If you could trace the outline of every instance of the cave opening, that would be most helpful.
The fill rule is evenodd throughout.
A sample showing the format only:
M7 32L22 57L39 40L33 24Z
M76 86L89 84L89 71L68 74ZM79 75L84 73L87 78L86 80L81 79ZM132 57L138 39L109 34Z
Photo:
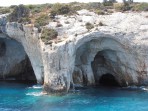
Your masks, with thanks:
M117 87L126 86L126 81L124 73L124 66L122 67L123 64L121 63L124 63L123 58L125 58L124 50L121 45L121 44L114 40L115 39L107 38L101 38L97 40L95 39L84 43L80 45L79 46L76 51L75 64L74 70L72 74L72 79L71 83L72 83L77 86L103 86L113 86Z
M1 81L22 83L25 84L37 84L37 80L32 66L30 60L23 47L20 43L15 40L3 38L0 38L0 79Z
M115 78L112 74L107 73L107 74L102 75L99 80L99 84L102 86L112 86L110 87L114 86L116 87L120 86L116 79Z
M116 52L112 50L101 50L103 51L99 51L94 58L94 62L93 60L91 64L95 79L95 84L98 86L116 87L119 87L120 85L116 79L116 75L112 70L113 66L112 68L113 65L111 64L115 63L111 60L115 57Z

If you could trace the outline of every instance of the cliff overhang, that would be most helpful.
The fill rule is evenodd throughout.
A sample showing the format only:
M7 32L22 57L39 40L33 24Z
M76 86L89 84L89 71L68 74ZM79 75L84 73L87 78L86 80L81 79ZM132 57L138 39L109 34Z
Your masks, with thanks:
M100 78L104 75L109 73L114 76L116 80L120 86L137 85L148 85L147 60L148 48L147 44L148 32L148 18L146 17L148 13L144 12L138 13L114 13L111 15L97 15L94 13L86 10L78 11L78 15L67 16L67 17L60 15L56 17L54 22L50 22L46 27L51 28L57 31L59 36L56 40L53 40L51 44L44 44L40 37L41 34L31 24L25 25L17 23L10 23L6 22L5 16L1 16L0 20L1 26L1 34L0 38L8 38L13 39L19 42L23 47L30 60L32 66L38 82L41 83L43 82L45 91L49 93L66 92L72 87L80 85L95 85L99 84ZM89 29L85 26L88 22L95 26ZM59 27L57 27L57 23L63 24ZM105 25L98 25L102 23Z

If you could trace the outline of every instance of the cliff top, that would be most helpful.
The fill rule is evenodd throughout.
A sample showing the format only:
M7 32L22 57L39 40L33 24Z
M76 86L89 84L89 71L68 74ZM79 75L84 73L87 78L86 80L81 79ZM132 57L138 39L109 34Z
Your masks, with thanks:
M81 3L73 2L75 3L65 4L54 4L34 5L30 5L26 6L22 5L16 6L11 6L10 8L12 12L10 14L6 14L9 21L11 22L15 22L27 25L28 26L32 26L37 28L39 33L41 33L41 37L42 41L46 44L51 44L54 42L59 43L57 42L65 41L65 39L79 38L79 37L95 32L101 32L106 34L117 35L126 35L131 39L135 39L135 43L136 42L140 40L146 40L148 33L148 14L147 9L148 3L136 3L128 4L114 3L108 4L94 3L84 4L86 3ZM6 24L6 18L4 19L5 14L1 16L0 24Z

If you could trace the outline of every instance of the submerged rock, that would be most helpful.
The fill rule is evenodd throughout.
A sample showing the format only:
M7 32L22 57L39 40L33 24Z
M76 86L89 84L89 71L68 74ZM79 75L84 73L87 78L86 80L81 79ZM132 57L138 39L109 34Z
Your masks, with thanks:
M55 29L59 33L57 39L52 41L51 44L45 44L43 43L37 30L31 25L24 25L16 23L6 23L6 25L1 25L1 29L2 33L0 36L2 38L10 38L20 42L29 58L38 82L44 81L44 90L49 93L67 92L69 89L71 84L82 85L95 85L99 84L100 78L104 75L108 73L114 76L116 81L120 86L137 85L148 85L148 61L148 47L147 43L148 33L148 28L147 30L148 23L147 12L135 13L114 13L111 15L97 15L92 12L82 10L77 13L80 15L74 15L65 17L61 15L57 16L55 23L51 22L49 24L47 27ZM85 24L88 22L95 26L88 31ZM60 27L56 27L56 21L62 25ZM100 22L105 25L99 26ZM5 19L0 19L1 21Z

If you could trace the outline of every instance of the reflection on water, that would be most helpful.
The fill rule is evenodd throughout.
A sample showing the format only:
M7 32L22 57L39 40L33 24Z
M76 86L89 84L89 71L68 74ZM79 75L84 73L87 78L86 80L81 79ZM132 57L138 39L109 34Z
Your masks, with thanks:
M113 88L105 87L87 88L81 89L74 91L72 91L66 95L62 96L55 96L43 95L42 92L42 86L29 84L18 83L14 83L0 82L0 111L148 111L148 104L147 106L148 100L148 95L147 88L145 87L137 87L135 86L123 88Z

